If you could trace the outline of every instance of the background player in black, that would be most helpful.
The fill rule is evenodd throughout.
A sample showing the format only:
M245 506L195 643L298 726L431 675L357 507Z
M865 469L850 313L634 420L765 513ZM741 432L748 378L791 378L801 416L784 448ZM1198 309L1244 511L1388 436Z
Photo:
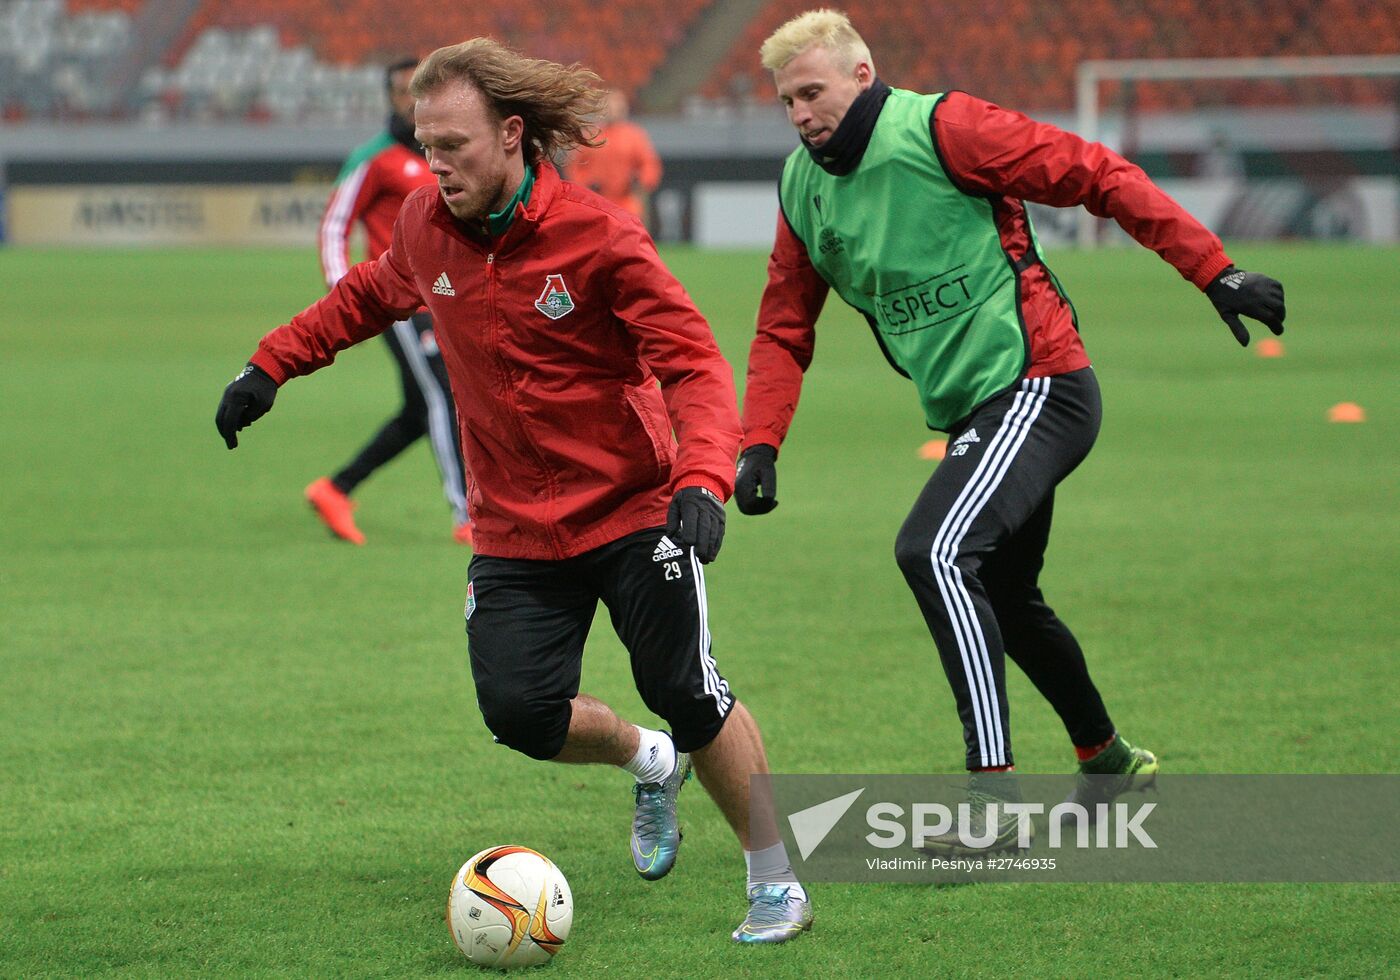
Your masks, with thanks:
M428 313L420 312L386 330L383 335L398 370L403 396L403 406L341 470L331 477L316 480L305 489L306 498L335 535L359 545L366 539L354 521L351 495L359 484L426 434L442 477L444 493L453 514L455 540L471 544L471 527L467 513L464 472L452 394ZM367 257L375 258L390 246L394 221L406 196L418 187L435 183L413 133L414 100L408 87L418 59L406 58L388 65L385 78L391 109L385 131L352 152L338 178L320 229L320 255L327 284L333 287L349 269L349 230L358 221L367 234Z

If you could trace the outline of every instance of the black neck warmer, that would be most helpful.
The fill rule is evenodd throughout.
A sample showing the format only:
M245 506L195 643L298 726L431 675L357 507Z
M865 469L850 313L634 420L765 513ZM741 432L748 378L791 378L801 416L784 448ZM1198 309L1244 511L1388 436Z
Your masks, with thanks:
M422 153L421 147L414 135L415 128L413 123L405 119L396 113L390 112L387 127L390 134L393 139L415 153Z
M836 129L822 147L815 148L802 141L815 162L825 171L835 176L844 176L854 171L861 161L884 103L891 91L889 86L876 77L870 87L857 97Z

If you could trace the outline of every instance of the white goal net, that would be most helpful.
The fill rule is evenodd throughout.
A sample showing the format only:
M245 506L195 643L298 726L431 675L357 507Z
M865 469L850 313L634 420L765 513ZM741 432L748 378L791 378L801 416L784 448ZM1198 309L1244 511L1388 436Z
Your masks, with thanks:
M1223 238L1326 238L1378 242L1400 242L1400 55L1267 58L1092 60L1078 65L1076 130L1086 139L1101 140L1144 167L1159 185ZM1126 239L1116 225L1080 210L1077 216L1045 214L1052 237L1073 238L1086 247Z

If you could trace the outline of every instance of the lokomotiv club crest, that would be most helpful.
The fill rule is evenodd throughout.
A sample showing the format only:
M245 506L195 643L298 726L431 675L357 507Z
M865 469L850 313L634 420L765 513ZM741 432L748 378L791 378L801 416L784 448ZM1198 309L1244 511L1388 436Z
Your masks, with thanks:
M573 311L574 304L561 274L547 275L546 283L535 303L537 309L552 320L557 320Z

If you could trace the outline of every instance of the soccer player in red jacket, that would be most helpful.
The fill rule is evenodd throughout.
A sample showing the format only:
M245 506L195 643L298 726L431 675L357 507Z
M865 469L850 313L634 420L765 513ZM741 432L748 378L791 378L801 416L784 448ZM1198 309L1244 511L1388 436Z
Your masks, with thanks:
M760 54L802 143L785 162L778 227L749 361L736 501L743 514L764 514L776 507L776 459L798 403L803 376L814 354L816 321L830 288L863 314L894 369L912 381L929 427L949 432L949 452L930 477L895 540L895 556L933 637L962 721L972 801L1016 801L1004 660L1009 655L1060 715L1081 764L1073 799L1089 809L1156 776L1156 756L1118 736L1075 637L1046 602L1038 583L1050 532L1056 486L1083 460L1096 439L1102 414L1098 385L1079 335L1074 310L1039 252L1024 201L1077 207L1111 218L1204 293L1242 345L1249 340L1241 314L1282 332L1285 309L1282 285L1267 276L1235 269L1218 239L1126 160L1103 146L960 92L929 96L889 87L877 78L869 49L842 12L821 9L792 18L767 39ZM988 849L1019 847L1016 819L1004 818ZM956 855L969 849L951 832L934 841L931 850Z
M811 926L810 904L792 872L771 812L750 814L749 778L768 769L759 728L719 672L711 650L703 569L720 551L740 432L732 374L707 325L636 219L587 189L561 181L549 157L588 139L588 123L599 102L593 73L523 57L486 38L434 51L415 72L416 131L438 185L409 195L384 255L350 269L328 296L264 337L248 365L223 393L215 424L231 449L239 431L270 410L279 384L332 362L335 354L425 304L431 311L459 410L476 537L464 609L479 710L497 741L539 760L620 765L636 778L631 857L643 878L658 879L672 868L679 843L675 801L693 766L740 840L749 866L748 915L732 937L739 942L783 942ZM672 726L669 734L626 723L605 704L579 691L583 644L600 599L628 652L641 699Z
M455 540L470 545L471 531L465 496L465 481L451 388L428 313L421 310L393 323L382 335L396 364L403 394L403 406L346 465L332 475L314 480L306 489L304 495L333 534L358 545L366 539L354 520L352 493L369 476L426 435L441 474L443 491L453 515ZM410 57L390 64L384 73L391 110L386 130L351 153L339 175L320 227L320 259L329 288L349 271L349 231L358 222L365 228L368 258L376 257L390 246L393 226L405 198L420 186L436 185L414 137L413 98L408 86L418 59Z

